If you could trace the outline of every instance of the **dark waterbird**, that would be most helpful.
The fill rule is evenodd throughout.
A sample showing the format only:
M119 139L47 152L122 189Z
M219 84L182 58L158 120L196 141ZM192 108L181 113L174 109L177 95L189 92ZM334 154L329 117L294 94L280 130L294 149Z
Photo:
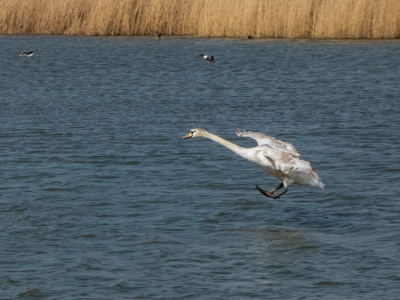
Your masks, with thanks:
M23 52L21 49L20 54L20 56L33 56L34 54L34 52Z
M211 64L215 63L215 60L213 56L210 56L206 54L201 54L200 56L204 57L205 59L211 62Z
M160 31L156 30L158 31L153 31L154 36L155 36L158 41L160 40L162 35Z

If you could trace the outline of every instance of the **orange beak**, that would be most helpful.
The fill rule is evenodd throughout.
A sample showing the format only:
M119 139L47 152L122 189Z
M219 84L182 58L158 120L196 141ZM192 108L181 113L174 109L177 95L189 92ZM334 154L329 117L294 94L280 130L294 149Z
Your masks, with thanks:
M188 134L181 138L184 139L191 138L193 135L192 131L191 133L190 131Z

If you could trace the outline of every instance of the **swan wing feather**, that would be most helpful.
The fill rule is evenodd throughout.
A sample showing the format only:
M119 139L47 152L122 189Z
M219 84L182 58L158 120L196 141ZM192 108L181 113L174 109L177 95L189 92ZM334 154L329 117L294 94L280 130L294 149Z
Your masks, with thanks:
M292 144L287 143L276 139L263 133L257 132L248 131L241 129L236 129L235 131L238 136L241 137L248 137L252 138L257 141L257 142L259 146L266 145L278 151L288 153L294 156L300 156L300 155Z

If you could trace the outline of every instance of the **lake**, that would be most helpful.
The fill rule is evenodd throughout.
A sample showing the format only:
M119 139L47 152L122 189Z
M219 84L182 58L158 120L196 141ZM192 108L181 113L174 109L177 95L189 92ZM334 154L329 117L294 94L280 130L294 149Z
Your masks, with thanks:
M163 37L159 42L152 37L1 36L0 41L0 163L0 299L397 299L400 292L400 103L400 40L260 40ZM259 131L293 144L304 159L310 162L326 186L324 190L293 185L279 201L264 197L255 188L256 183L266 190L276 187L279 181L222 146L208 139L180 139L197 126L243 147L256 147L254 139L236 137L235 128ZM213 65L199 56L204 53L213 55L216 61ZM19 50L36 52L33 57L19 57Z

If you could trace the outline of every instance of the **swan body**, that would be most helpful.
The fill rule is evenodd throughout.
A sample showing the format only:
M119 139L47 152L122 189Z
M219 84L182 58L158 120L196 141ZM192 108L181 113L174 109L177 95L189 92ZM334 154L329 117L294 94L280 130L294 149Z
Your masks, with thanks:
M264 195L274 199L278 198L288 191L288 187L292 184L303 186L311 185L319 187L323 189L324 185L316 172L312 170L310 163L304 160L301 160L297 157L300 156L294 146L288 143L278 140L263 133L252 132L239 129L236 130L237 135L241 137L251 137L257 141L258 146L253 148L244 148L223 139L202 129L196 128L189 131L187 135L183 137L185 139L193 137L203 137L208 138L226 147L246 159L258 165L269 174L275 177L281 182L278 187L268 192L263 190L257 186L255 187ZM285 190L281 194L276 194L276 191L285 186Z

